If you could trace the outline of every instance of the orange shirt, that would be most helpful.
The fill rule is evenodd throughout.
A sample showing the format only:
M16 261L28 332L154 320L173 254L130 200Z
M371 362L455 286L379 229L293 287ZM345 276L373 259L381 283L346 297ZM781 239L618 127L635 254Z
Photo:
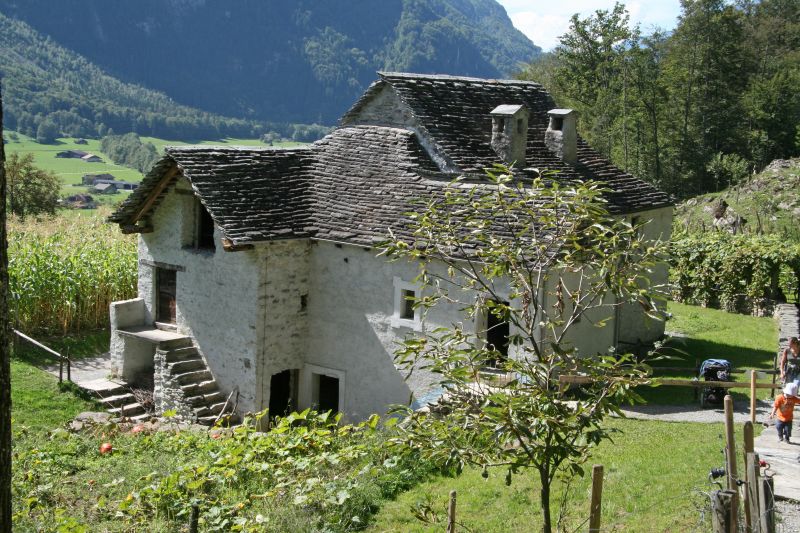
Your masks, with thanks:
M778 419L783 422L791 422L793 419L794 406L798 403L798 399L794 397L790 398L787 398L782 394L775 399L774 406L776 410Z

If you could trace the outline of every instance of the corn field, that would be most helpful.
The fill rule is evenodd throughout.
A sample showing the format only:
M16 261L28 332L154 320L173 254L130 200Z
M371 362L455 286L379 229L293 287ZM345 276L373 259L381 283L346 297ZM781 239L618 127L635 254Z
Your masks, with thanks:
M137 261L135 237L122 235L117 226L103 222L108 211L100 211L90 215L66 212L50 219L21 221L10 218L8 230L9 250L9 309L13 327L30 334L61 335L81 330L106 327L109 322L109 305L112 301L131 298L136 295Z

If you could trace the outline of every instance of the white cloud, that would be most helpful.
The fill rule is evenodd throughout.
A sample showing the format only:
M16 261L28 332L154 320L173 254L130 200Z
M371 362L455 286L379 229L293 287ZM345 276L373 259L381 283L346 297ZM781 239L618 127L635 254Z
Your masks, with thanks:
M600 9L611 10L615 4L614 0L564 0L553 2L534 2L530 0L498 0L506 9L515 27L524 33L536 44L546 50L550 50L558 44L558 37L568 30L570 17L575 13L579 13L582 18L588 16ZM640 24L646 33L657 26L666 29L673 29L680 10L679 0L656 0L647 2L633 1L626 4L632 22Z

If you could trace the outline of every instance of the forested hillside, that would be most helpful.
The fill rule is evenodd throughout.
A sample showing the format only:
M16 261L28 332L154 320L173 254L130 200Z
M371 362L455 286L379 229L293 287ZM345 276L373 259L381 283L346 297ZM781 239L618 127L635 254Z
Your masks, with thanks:
M219 114L258 120L332 124L375 77L375 70L432 72L493 77L510 76L539 53L539 49L512 25L503 8L493 0L359 0L337 1L305 0L243 0L231 3L214 0L129 0L110 2L102 0L0 0L0 12L24 21L67 48L74 50L117 78L159 90L179 102Z
M617 165L683 198L732 186L777 158L789 158L800 153L800 0L744 0L732 3L721 0L685 0L677 28L670 34L659 32L646 34L631 26L623 5L586 19L573 17L570 31L562 37L560 48L526 68L525 77L543 82L561 105L579 110L580 132L591 144L613 159Z
M253 121L228 118L178 104L166 95L132 84L122 83L79 55L60 46L51 39L40 34L24 23L10 19L0 14L0 69L3 85L4 124L7 129L16 130L44 142L51 142L59 136L86 137L104 136L111 131L122 132L135 131L145 135L162 136L172 138L216 138L228 136L252 137L264 130Z

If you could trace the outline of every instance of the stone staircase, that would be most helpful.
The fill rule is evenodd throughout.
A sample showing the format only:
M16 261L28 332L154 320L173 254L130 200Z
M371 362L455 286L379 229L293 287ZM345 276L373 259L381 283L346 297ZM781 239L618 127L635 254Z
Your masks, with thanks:
M175 410L180 417L190 419L204 425L212 425L219 418L227 418L227 423L235 423L239 421L234 411L233 400L226 405L227 396L222 392L205 362L189 337L159 342L155 357L156 386L155 395L157 412L163 412L167 410Z
M119 384L113 384L116 386L99 389L92 391L98 396L98 400L107 408L108 412L116 417L127 418L135 422L142 422L150 419L153 415L147 412L143 406L137 401L127 385Z

